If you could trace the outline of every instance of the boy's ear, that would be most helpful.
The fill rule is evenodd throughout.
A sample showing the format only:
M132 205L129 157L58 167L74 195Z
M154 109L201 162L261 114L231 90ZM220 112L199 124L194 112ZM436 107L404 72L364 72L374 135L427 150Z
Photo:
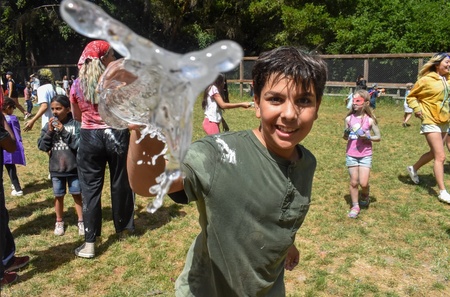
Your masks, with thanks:
M317 101L316 106L315 120L319 119L318 118L318 114L319 110L322 100L322 98L319 98L321 99Z
M258 98L255 94L253 101L254 101L255 111L256 117L259 118L261 117L260 108L260 101L259 96Z

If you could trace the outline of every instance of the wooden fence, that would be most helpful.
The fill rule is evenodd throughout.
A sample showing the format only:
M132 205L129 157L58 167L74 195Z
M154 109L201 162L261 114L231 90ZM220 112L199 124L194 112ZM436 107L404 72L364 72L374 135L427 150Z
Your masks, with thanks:
M405 90L406 83L411 82L415 82L419 69L423 66L424 62L432 56L432 53L410 53L406 54L365 54L343 55L319 55L327 62L329 74L325 92L328 96L343 96L354 91L356 77L361 73L367 81L367 86L370 87L373 83L377 83L380 88L386 89L386 95L396 99L403 98ZM241 97L250 90L251 81L251 69L257 57L244 57L239 66L234 70L227 73L227 79L230 84L235 84L239 85L239 92ZM29 75L44 67L52 69L56 80L61 80L63 75L76 75L78 70L76 65L70 64L64 65L51 65L27 67L22 67L12 70L17 73L16 82L28 80Z

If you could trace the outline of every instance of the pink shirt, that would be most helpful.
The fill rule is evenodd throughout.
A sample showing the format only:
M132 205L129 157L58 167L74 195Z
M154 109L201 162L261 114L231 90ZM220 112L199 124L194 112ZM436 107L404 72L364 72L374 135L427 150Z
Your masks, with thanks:
M72 104L77 104L79 107L82 114L81 129L101 129L112 128L106 124L103 120L98 112L98 104L93 104L85 100L84 96L79 84L79 79L77 78L73 83L70 92L70 100Z
M373 155L372 154L372 142L364 138L359 138L358 133L363 133L367 135L371 131L370 117L365 115L361 117L357 117L353 114L351 114L350 119L348 123L348 127L351 131L348 138L347 149L347 155L352 157L359 158ZM355 132L353 128L359 125L361 130Z

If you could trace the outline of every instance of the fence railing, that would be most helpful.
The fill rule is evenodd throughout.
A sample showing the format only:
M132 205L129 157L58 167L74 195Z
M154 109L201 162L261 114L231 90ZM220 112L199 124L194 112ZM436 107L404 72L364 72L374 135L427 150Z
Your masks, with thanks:
M403 98L406 89L405 85L409 82L415 83L417 75L424 62L431 57L434 53L410 53L408 54L365 54L343 55L320 55L328 63L328 78L325 93L328 95L343 95L348 94L353 91L356 86L355 82L358 75L362 74L367 81L368 88L375 82L381 88L386 90L386 96L390 96L394 98ZM241 98L245 92L250 90L251 78L251 70L257 57L244 57L239 66L233 70L226 73L227 79L230 84L238 84ZM78 73L77 65L71 64L64 65L52 65L25 67L19 67L13 70L17 82L28 80L30 75L39 69L44 67L52 69L56 81L60 81L64 75L70 76Z
M343 95L354 91L356 84L355 82L358 75L362 74L367 81L368 88L376 82L380 88L387 90L385 95L395 98L403 98L406 88L406 83L416 81L419 70L423 65L434 53L409 53L407 54L364 54L342 55L319 55L328 63L328 78L325 93L328 95ZM251 70L257 57L244 57L237 69L227 73L228 82L239 84L240 94L242 96L245 90L249 90L251 82Z

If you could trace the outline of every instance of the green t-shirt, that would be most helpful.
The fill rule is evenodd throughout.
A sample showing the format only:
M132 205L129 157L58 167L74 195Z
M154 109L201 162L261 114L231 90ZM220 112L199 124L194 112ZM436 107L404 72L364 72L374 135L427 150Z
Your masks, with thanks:
M192 144L183 163L183 170L186 175L184 182L184 189L190 201L196 201L199 213L199 220L202 230L189 249L184 270L176 282L176 296L214 297L219 296L229 297L236 296L274 296L279 297L285 295L284 275L284 261L289 247L293 244L296 232L303 222L309 208L313 176L316 166L316 158L301 145L296 146L301 157L297 162L288 161L270 153L260 142L251 130L209 136Z

